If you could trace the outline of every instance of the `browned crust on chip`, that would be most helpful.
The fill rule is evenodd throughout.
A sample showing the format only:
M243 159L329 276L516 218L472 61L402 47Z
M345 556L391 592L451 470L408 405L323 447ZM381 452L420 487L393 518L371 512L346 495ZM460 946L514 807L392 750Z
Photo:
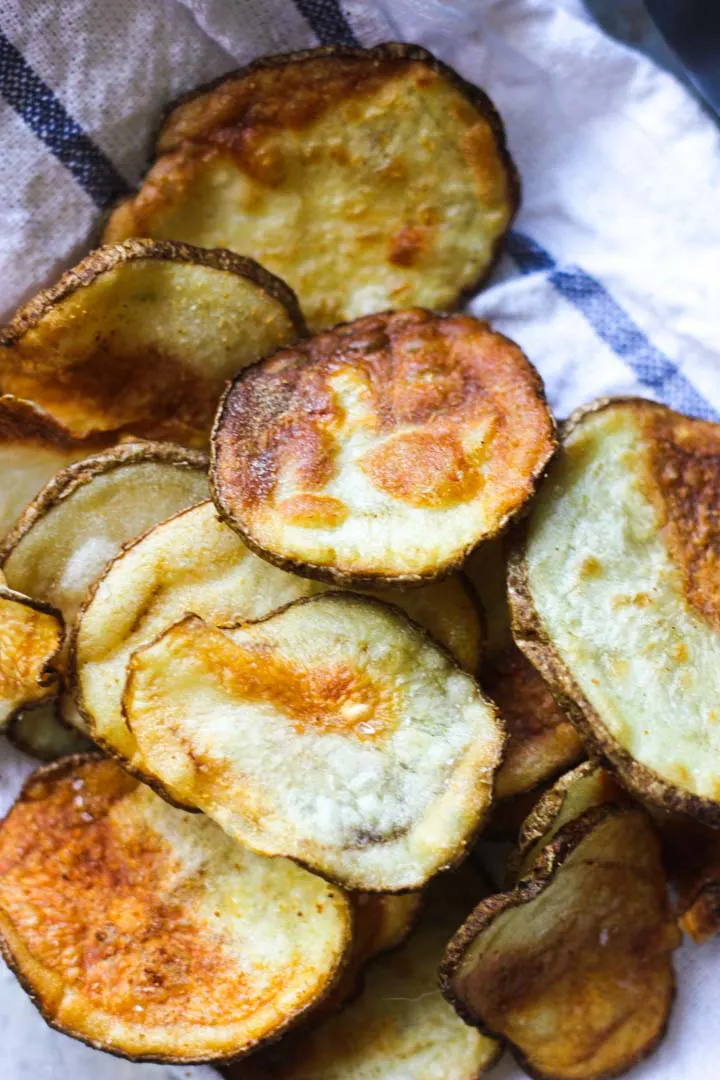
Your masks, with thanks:
M419 634L446 658L454 670L471 680L484 703L490 706L495 723L501 730L503 738L500 755L501 762L506 738L501 716L492 701L488 699L473 674L464 669L447 646L433 638L427 629L413 620L405 610L386 600L364 594L356 594L338 590L297 598L255 620L243 620L217 625L213 629L226 630L255 626L273 619L289 609L327 599L344 602L358 600L385 610L389 609L408 626ZM368 896L376 894L395 895L419 892L428 884L427 880L392 889L380 886L373 889L365 882L350 880L341 881L323 868L312 865L295 855L282 855L332 885L350 892L361 892ZM460 866L468 856L473 845L488 821L495 801L496 769L493 774L492 787L485 810L452 861L445 863L433 876L453 870ZM175 800L153 775L133 768L114 748L106 746L99 738L98 745L126 771L154 789L163 799L178 808L191 812L203 812ZM132 666L135 657L158 643L166 633L186 622L196 621L205 622L200 617L191 613L184 616L159 632L154 638L137 649L129 659L128 672L122 696L122 714L128 727L133 732L127 705L133 675ZM78 705L91 728L91 735L95 738L92 722ZM257 852L268 857L276 857L263 852Z
M527 514L532 497L549 468L558 447L558 432L540 374L517 344L493 328L486 320L474 320L525 359L532 392L536 401L546 412L549 422L548 447L527 478L528 492L520 503L501 517L494 531L485 535L453 559L425 573L412 573L388 576L381 573L365 574L346 571L336 567L309 562L276 553L264 548L223 505L218 474L218 452L219 434L230 410L229 402L237 385L284 352L292 352L295 346L285 346L242 369L228 385L220 399L210 438L210 490L220 518L239 535L248 548L260 557L286 571L300 576L350 588L372 589L379 587L414 587L443 579L461 570L467 559L483 543L499 536ZM329 338L345 328L362 323L368 326L412 313L441 321L460 317L451 313L436 312L414 306L406 309L373 313L320 332L311 339Z
M715 828L720 828L720 803L679 788L634 758L609 731L572 676L550 638L532 599L525 560L528 527L522 523L511 536L508 553L508 596L511 612L513 635L518 646L548 683L559 704L575 725L591 757L617 776L620 782L639 797L662 809L687 816ZM563 440L587 417L618 405L629 405L657 411L660 415L681 416L661 404L640 397L627 396L612 398L600 398L576 410L561 427L560 434Z
M585 761L559 778L554 785L541 795L538 801L523 823L519 832L517 842L518 853L522 855L548 832L562 808L568 790L576 781L589 777L601 767L596 762Z
M606 820L629 813L629 807L609 804L591 808L561 828L555 837L540 853L532 869L527 876L521 879L513 890L495 894L480 902L449 943L438 973L440 990L464 1021L489 1037L503 1039L522 1069L535 1080L555 1080L554 1076L534 1068L520 1049L505 1037L488 1028L479 1017L472 1013L458 997L453 988L453 978L471 943L505 912L535 900L553 881L567 860L584 839ZM676 990L674 972L671 967L672 989L664 1022L658 1032L631 1061L623 1063L618 1069L595 1075L592 1080L612 1080L645 1059L655 1050L666 1034Z
M20 604L34 611L51 616L57 621L59 633L57 646L49 656L37 681L37 686L48 687L48 695L43 698L20 705L8 715L3 726L4 733L9 737L9 729L19 714L45 705L52 696L52 689L59 690L60 684L60 672L57 664L62 654L67 637L67 632L62 613L52 605L46 602L32 598L5 585L0 585L0 599Z
M208 460L204 453L175 444L137 439L122 443L112 448L72 464L59 471L31 502L22 513L15 527L8 535L0 547L0 564L4 563L14 548L39 519L45 516L53 507L99 475L110 472L117 468L148 462L168 463L184 469L202 470L207 468Z
M295 293L286 283L252 259L221 248L207 249L180 242L133 238L118 243L98 248L85 257L77 266L65 272L53 286L41 291L17 311L10 323L0 329L0 347L12 346L29 330L37 326L46 312L78 290L91 284L100 276L124 264L145 259L197 265L237 275L255 283L284 307L298 335L303 337L308 331Z
M114 1057L139 1063L154 1063L176 1065L211 1064L229 1065L242 1060L248 1055L278 1040L287 1032L300 1024L329 996L340 977L348 960L349 947L346 951L333 976L316 999L303 1007L280 1026L268 1034L236 1053L202 1058L165 1055L137 1055L104 1045L87 1036L71 1031L54 1021L42 998L25 975L2 933L0 933L0 954L29 998L49 1027L95 1049L100 1049ZM103 753L91 751L67 756L41 766L27 777L14 803L0 822L0 830L14 807L32 797L31 790L38 780L60 779L67 773L71 773L78 767L107 759Z
M500 114L485 91L464 79L452 68L421 46L402 42L387 42L368 48L339 45L329 45L259 58L248 65L210 81L169 103L164 110L155 142L154 160L174 151L180 145L167 139L169 122L176 111L194 99L210 93L228 81L239 81L258 71L304 63L320 58L365 61L369 60L378 65L389 60L419 62L444 78L459 92L489 125L506 178L510 211L507 228L495 241L492 258L473 283L458 291L454 304L456 308L475 295L492 273L502 252L505 238L521 202L521 187L519 173L508 149L505 128ZM108 220L114 209L133 200L135 196L124 197L108 212Z
M0 443L34 443L51 446L60 450L70 450L76 447L85 446L90 450L97 445L97 439L78 440L48 412L34 402L8 394L2 394L0 398ZM106 444L108 439L100 440L102 445Z

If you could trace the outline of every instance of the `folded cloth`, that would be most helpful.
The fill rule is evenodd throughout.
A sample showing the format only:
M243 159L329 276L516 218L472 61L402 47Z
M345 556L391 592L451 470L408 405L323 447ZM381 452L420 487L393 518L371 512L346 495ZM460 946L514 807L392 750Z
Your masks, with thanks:
M397 38L424 44L490 93L506 121L510 146L523 177L523 206L493 282L468 305L518 341L541 371L558 416L600 393L640 393L695 415L717 419L720 414L720 137L710 118L673 77L601 33L578 0L239 0L163 0L159 2L84 0L0 0L0 188L0 308L7 313L91 246L101 209L138 182L161 111L170 98L263 54L334 42L369 44ZM6 1080L140 1080L206 1080L217 1075L210 1068L134 1065L94 1051L47 1029L8 973L0 977L0 1075ZM719 983L720 943L682 950L677 962L681 990L668 1036L660 1050L632 1073L639 1080L708 1080L708 1063L715 1060L713 1019ZM7 808L31 763L4 744L0 749L0 803ZM492 1074L500 1080L522 1075L508 1062Z

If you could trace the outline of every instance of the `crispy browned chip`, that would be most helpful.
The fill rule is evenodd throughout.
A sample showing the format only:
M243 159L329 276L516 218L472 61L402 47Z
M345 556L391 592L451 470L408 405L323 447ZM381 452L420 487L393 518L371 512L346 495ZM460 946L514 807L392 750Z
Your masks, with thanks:
M43 407L71 435L78 438L128 431L137 436L175 440L190 445L205 445L219 396L228 378L252 361L295 339L305 328L295 296L285 284L251 260L227 251L210 251L172 242L134 240L97 250L23 307L0 333L0 391L33 400Z
M64 631L63 621L59 612L48 604L30 598L7 587L4 576L0 573L0 731L5 727L19 710L39 704L55 695L58 689L58 674L55 666L63 643Z
M494 773L500 761L504 732L495 711L472 678L399 609L357 594L334 592L299 600L259 621L219 629L189 615L133 654L123 700L125 716L138 748L129 765L149 771L181 802L205 811L228 832L261 853L290 856L350 888L371 892L397 892L419 888L440 870L460 860L489 810Z
M509 580L516 641L546 679L590 747L608 762L625 786L656 805L687 814L715 827L720 826L720 588L720 425L684 417L656 403L638 398L600 401L578 412L564 428L563 447L521 528L511 563Z
M503 1046L464 1023L442 996L437 985L437 967L449 936L485 889L476 881L471 889L467 865L459 873L448 875L431 887L417 927L403 946L369 965L362 993L339 1014L315 1024L317 1014L309 1016L310 1027L291 1035L228 1071L229 1080L477 1080L498 1060Z
M209 500L155 526L120 552L94 585L79 618L73 642L70 675L80 707L98 742L127 761L138 749L122 714L122 698L130 656L190 611L213 624L258 619L296 599L324 592L328 586L289 574L252 554L233 530L219 520L214 506ZM461 574L413 590L383 589L379 597L402 608L451 651L470 673L478 669L481 641L481 626L478 608ZM62 699L63 716L77 724L76 712L65 694Z
M601 1080L620 1074L651 1052L664 1033L674 993L671 953L680 938L670 911L658 842L646 813L638 807L601 804L562 826L514 891L498 894L482 901L450 943L441 970L442 990L466 1020L490 1034L507 1039L520 1063L532 1076L546 1080Z
M537 373L517 346L470 316L443 316L417 309L366 317L279 352L242 373L231 386L222 403L214 429L212 479L214 498L223 517L264 557L298 573L339 583L418 582L439 576L458 566L480 541L496 534L524 506L555 448L554 427Z
M0 543L15 524L20 514L31 500L56 472L91 452L87 445L80 445L46 413L32 402L21 400L9 395L1 395L0 400Z
M53 761L59 758L96 749L90 739L81 732L60 721L57 714L57 701L29 710L24 710L16 714L10 719L6 732L7 739L17 748L26 754L42 761Z
M329 990L350 942L351 908L345 894L287 860L259 858L229 839L209 819L175 810L109 760L88 756L67 758L32 775L0 830L0 934L3 953L41 1012L55 1028L95 1046L132 1059L185 1062L231 1058L247 1052L294 1021Z
M720 831L678 817L662 815L657 820L663 844L663 850L670 880L675 890L675 908L681 928L698 944L704 944L720 931Z
M488 695L497 704L506 726L508 737L503 763L496 779L496 798L503 799L528 791L571 766L583 756L583 747L573 724L557 703L546 682L514 644L508 644L503 652L496 655L483 670L481 682Z
M118 206L104 232L108 242L139 235L183 240L209 247L222 246L256 258L294 286L312 328L318 329L374 311L417 304L443 309L455 306L465 292L474 290L489 272L518 204L518 184L499 116L487 96L419 46L388 43L371 49L326 48L266 58L193 93L170 110L157 142L158 156L138 194Z

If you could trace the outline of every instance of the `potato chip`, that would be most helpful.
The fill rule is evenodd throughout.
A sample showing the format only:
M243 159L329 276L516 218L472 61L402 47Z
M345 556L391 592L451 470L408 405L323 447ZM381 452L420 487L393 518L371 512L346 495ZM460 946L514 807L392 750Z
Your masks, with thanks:
M470 316L445 316L415 309L366 317L283 350L241 373L226 392L213 432L212 494L224 519L267 559L298 573L342 584L415 583L438 577L459 566L475 545L499 532L518 512L531 494L555 447L554 429L539 377L517 345Z
M43 704L39 707L17 713L10 719L6 732L8 740L18 749L28 755L43 761L53 761L59 758L96 749L93 742L81 732L61 722L56 711L57 701Z
M122 714L121 702L129 657L189 611L214 624L261 618L294 600L322 592L327 586L291 575L255 556L228 526L219 521L213 504L208 501L158 525L120 553L97 582L79 619L74 645L73 676L79 703L97 741L128 760L138 749ZM402 607L454 653L459 662L470 671L478 668L481 630L477 608L462 579L456 575L441 582L408 591L386 590L380 596Z
M296 1032L229 1071L229 1080L476 1080L498 1060L502 1046L464 1023L442 996L437 986L437 967L449 936L468 912L467 888L458 885L458 875L451 875L433 887L418 926L404 946L370 965L362 994L341 1013L307 1031Z
M500 893L481 902L450 943L441 970L441 987L464 1019L489 1034L506 1039L521 1065L533 1076L547 1080L600 1080L624 1072L652 1051L665 1031L674 993L671 952L679 943L679 934L671 915L658 842L646 813L638 807L601 804L566 824L542 850L533 868L512 892Z
M490 270L518 203L518 184L498 114L486 95L418 46L391 44L368 49L326 48L266 58L193 93L172 108L159 135L156 160L137 195L122 203L112 215L105 231L106 241L145 236L230 248L256 258L293 285L312 327L317 329L375 311L417 304L442 309L456 306L465 292L475 290Z
M209 819L174 809L110 761L92 756L67 758L32 775L0 830L0 931L4 955L50 1025L98 1048L138 1060L192 1062L234 1058L279 1033L328 992L349 946L352 922L349 899L340 891L288 860L259 858L228 838Z
M720 484L720 425L684 417L658 404L640 399L604 400L579 411L564 429L563 448L532 506L511 561L510 578L514 634L521 648L544 676L593 752L607 761L624 785L649 802L720 827L720 732L718 704L720 693Z
M396 608L349 593L328 593L295 603L261 621L219 630L190 615L133 655L124 698L125 716L139 748L140 763L179 799L208 813L229 833L263 854L287 855L345 885L363 891L392 892L418 888L443 867L461 859L489 809L494 774L502 753L503 729L492 705L483 697L476 683Z
M97 250L26 304L0 333L0 391L35 401L74 437L82 438L115 431L205 447L218 399L227 379L242 367L294 339L305 329L295 296L285 284L252 261L224 250L207 251L184 244L135 240Z
M55 666L63 643L64 625L59 612L47 604L30 598L7 587L4 578L0 573L0 730L4 729L18 710L42 703L57 694L58 678Z

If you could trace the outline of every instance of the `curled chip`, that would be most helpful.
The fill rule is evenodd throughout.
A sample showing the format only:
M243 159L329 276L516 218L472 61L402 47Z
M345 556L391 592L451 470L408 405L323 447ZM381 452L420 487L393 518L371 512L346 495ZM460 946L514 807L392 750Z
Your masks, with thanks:
M209 819L175 810L109 760L91 756L67 758L32 775L0 830L0 931L4 955L48 1022L59 1030L99 1048L135 1059L183 1063L237 1057L280 1032L328 991L349 947L352 911L344 894L288 860L263 859L231 841Z
M55 707L56 703L47 703L35 709L21 711L11 718L6 733L8 740L18 749L26 754L43 761L51 761L74 754L86 752L95 748L91 740L80 732L61 722L57 715Z
M218 399L227 379L240 368L296 338L305 328L293 291L253 261L224 250L208 251L176 243L135 240L97 250L18 311L11 323L0 332L0 390L36 401L74 437L83 438L103 433L128 431L135 435L205 445Z
M229 1071L229 1080L441 1080L476 1080L497 1061L503 1047L463 1022L443 998L437 986L437 967L448 939L479 894L474 889L472 900L465 901L466 886L458 889L457 875L451 875L432 888L416 930L401 948L375 961L368 969L362 994L341 1012L311 1029L292 1034Z
M98 742L127 760L137 753L136 743L126 724L121 707L128 663L132 653L155 638L189 611L214 624L259 619L294 600L322 592L327 587L289 574L255 556L231 529L220 521L212 502L204 502L160 524L122 551L98 580L79 619L74 643L73 676L79 704ZM382 597L399 605L447 646L468 671L478 669L481 629L477 608L460 575L410 591L384 590Z
M31 500L57 471L89 453L87 446L79 446L64 429L34 403L3 394L0 398L0 543L15 524L20 514Z
M533 1076L549 1080L599 1080L620 1074L651 1052L664 1033L675 990L670 952L679 945L679 934L671 915L658 842L646 813L638 807L607 804L593 807L559 829L513 892L497 894L481 902L449 944L441 969L441 987L462 1017L487 1033L507 1040L521 1065Z
M720 426L682 416L656 403L637 398L599 401L574 415L564 429L563 448L532 506L511 560L509 581L516 641L548 682L593 752L607 761L625 786L652 803L720 827L720 520Z
M0 554L3 570L9 585L37 599L51 603L61 611L67 625L71 625L89 586L123 545L159 521L207 497L207 462L203 454L170 444L131 441L75 463L56 475L27 508L8 537Z
M502 766L497 775L495 793L497 798L503 799L528 791L571 766L583 755L583 747L574 726L557 703L545 681L514 644L510 643L485 666L480 681L490 698L497 704L507 728L508 740Z
M470 316L445 316L415 309L366 317L282 350L238 375L221 403L213 435L212 492L222 516L264 557L298 573L339 583L416 582L443 575L455 568L480 541L497 533L528 500L554 449L554 429L539 377L517 345Z
M144 766L181 801L207 812L230 834L263 854L287 855L341 883L363 891L394 892L421 887L434 873L461 858L488 811L503 741L502 724L472 678L398 609L351 593L328 593L292 604L264 620L220 630L190 615L133 655L124 700L125 713Z
M60 613L48 604L30 598L9 588L0 573L0 730L4 728L19 710L41 703L57 694L58 678L55 666L63 643L64 629Z
M293 285L312 327L318 329L374 311L417 304L444 309L455 306L465 293L476 289L489 272L518 204L519 187L499 116L487 96L418 46L390 44L368 49L327 48L266 58L193 93L172 108L156 142L158 157L137 195L122 203L111 216L104 235L107 241L139 236L179 239L209 247L221 246L252 255Z

